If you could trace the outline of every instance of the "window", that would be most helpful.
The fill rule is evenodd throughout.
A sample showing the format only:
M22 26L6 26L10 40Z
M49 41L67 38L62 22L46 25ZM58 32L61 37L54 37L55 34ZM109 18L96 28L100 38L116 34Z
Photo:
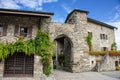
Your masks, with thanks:
M28 32L28 28L24 27L20 27L20 36L27 37Z
M92 36L92 32L87 32L89 33L87 34Z
M118 64L118 61L115 61L115 65L117 68Z
M100 34L100 39L107 40L108 38L106 34Z
M102 50L103 51L107 51L109 49L107 47L103 47Z
M92 64L94 64L94 61L91 61Z
M0 25L0 36L6 36L7 34L7 25Z
M29 77L33 76L34 64L34 55L32 55L28 56L23 53L19 52L20 53L14 53L14 54L9 56L9 57L5 59L4 72L4 77L21 77L19 76L23 77L21 76L25 77Z
M3 27L4 26L0 25L0 36L2 36L3 32Z
M15 25L14 34L14 36L19 37L17 36L27 37L31 37L32 35L32 28L34 27L30 26L32 27L20 27L19 25Z

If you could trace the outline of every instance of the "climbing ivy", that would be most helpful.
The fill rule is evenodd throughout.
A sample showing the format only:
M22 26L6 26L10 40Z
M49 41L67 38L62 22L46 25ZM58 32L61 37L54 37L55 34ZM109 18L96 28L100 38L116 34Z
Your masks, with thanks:
M87 37L86 38L86 39L89 49L90 52L92 48L92 37L89 33Z
M52 59L53 53L54 43L52 42L51 41L49 36L48 33L44 33L41 31L39 31L35 39L35 43L36 47L35 46L36 50L36 54L40 55L42 57L41 60L43 64L43 72L47 75L49 75L51 72L51 68L52 70L51 64L50 64Z
M114 43L112 43L111 48L112 51L117 51L117 45L114 41Z
M47 75L49 75L51 72L51 68L52 70L51 66L51 62L53 54L54 43L51 41L49 36L48 33L43 32L40 30L39 29L37 36L36 35L35 39L30 39L25 41L21 36L16 42L12 43L5 43L7 44L0 43L0 59L3 59L8 57L10 53L12 55L16 52L25 52L26 55L36 54L40 56L41 56L41 61L43 64L43 73Z

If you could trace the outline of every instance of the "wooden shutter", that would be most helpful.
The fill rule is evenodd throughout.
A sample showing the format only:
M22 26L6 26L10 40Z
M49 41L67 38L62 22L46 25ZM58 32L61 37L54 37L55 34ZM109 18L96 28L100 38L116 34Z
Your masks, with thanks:
M14 35L16 38L19 34L19 25L15 25L14 34Z
M28 56L23 53L16 53L12 55L11 55L7 58L5 60L4 77L21 77L19 76L23 77L21 76L25 77L29 77L33 76L34 71L33 73L34 69L34 55L32 55Z
M3 27L3 36L6 36L7 34L7 27L6 23Z
M33 27L32 26L28 28L28 37L32 37L32 31Z
M100 34L100 39L103 39L103 34Z

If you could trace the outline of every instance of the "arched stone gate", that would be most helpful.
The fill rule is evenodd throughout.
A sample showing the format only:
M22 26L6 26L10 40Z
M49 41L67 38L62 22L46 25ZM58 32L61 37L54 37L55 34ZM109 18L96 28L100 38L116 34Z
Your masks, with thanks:
M56 45L55 55L56 59L55 57L55 62L56 68L60 68L68 70L70 70L71 66L71 64L73 61L72 48L73 45L71 39L67 36L63 34L62 35L58 35L55 39Z

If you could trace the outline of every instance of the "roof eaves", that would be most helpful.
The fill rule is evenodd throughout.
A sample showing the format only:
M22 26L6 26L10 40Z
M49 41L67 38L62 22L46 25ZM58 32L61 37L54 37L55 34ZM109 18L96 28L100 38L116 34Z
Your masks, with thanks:
M49 17L53 15L54 15L54 13L42 12L30 11L20 10L6 9L1 9L0 7L0 13L8 14L12 14L25 15L38 16L44 16Z
M72 11L83 12L88 14L90 12L88 11L83 10L75 9Z

